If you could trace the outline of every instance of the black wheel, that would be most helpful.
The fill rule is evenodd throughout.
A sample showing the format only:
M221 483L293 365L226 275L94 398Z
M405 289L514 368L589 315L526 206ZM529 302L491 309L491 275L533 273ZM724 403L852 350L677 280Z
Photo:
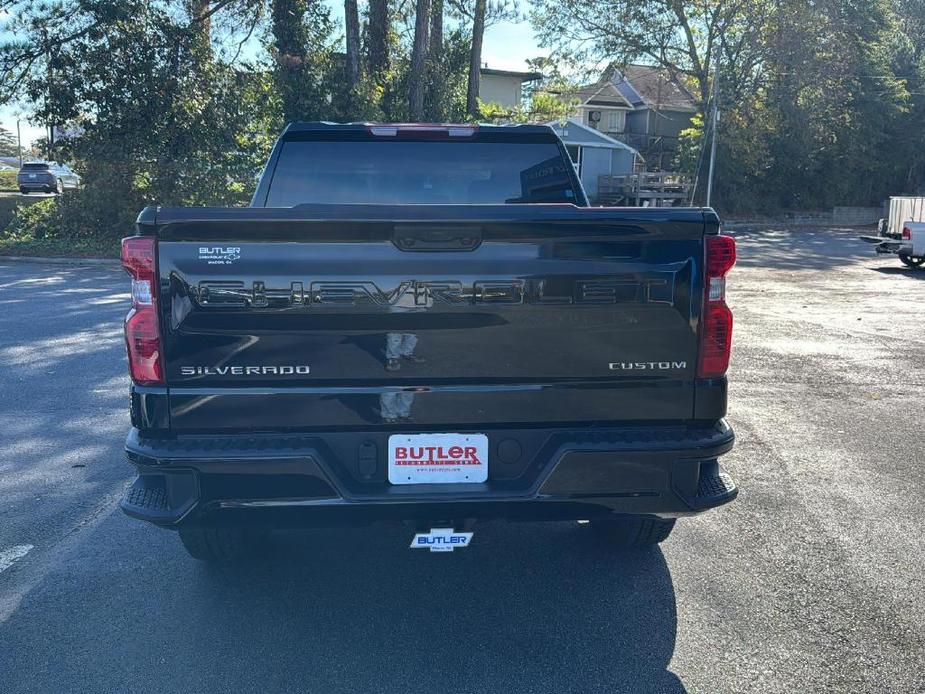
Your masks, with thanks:
M27 195L29 194L29 190L25 188L20 188L20 193L23 195Z
M55 189L55 193L59 195L61 195L62 194L64 189L62 180L60 179L56 179Z
M255 555L259 549L263 546L266 535L265 531L247 528L193 528L179 530L178 534L182 544L190 556L198 560L213 563L226 563L246 558Z
M626 517L591 520L592 529L597 536L611 546L618 548L642 548L660 543L668 538L675 524L675 519L663 519L652 516L626 516Z
M921 257L915 257L904 254L899 254L899 258L904 265L915 268L922 266L925 262L925 256Z

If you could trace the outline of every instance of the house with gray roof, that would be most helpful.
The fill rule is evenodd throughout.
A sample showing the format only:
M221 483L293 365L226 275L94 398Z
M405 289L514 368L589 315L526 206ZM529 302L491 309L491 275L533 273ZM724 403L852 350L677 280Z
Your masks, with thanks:
M649 170L658 171L670 166L671 160L678 147L680 133L691 126L691 120L699 110L697 101L684 84L683 78L659 67L634 64L619 66L612 64L606 69L598 82L583 86L567 97L579 100L575 117L581 123L627 144L645 158Z

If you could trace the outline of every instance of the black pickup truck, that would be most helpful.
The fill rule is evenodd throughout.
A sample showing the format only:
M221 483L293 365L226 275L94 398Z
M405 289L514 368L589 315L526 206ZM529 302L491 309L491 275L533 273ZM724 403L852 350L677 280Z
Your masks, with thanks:
M590 207L562 142L545 126L473 126L292 124L276 143L249 209L148 207L139 214L136 234L123 240L122 261L132 280L133 305L125 324L131 378L131 421L125 452L139 474L121 502L126 514L178 531L186 550L199 559L226 560L253 550L269 528L394 521L417 526L411 546L446 552L469 545L473 519L584 520L612 546L640 546L665 540L677 519L732 501L738 489L717 461L735 439L725 417L732 317L725 301L725 276L735 262L735 245L711 209Z

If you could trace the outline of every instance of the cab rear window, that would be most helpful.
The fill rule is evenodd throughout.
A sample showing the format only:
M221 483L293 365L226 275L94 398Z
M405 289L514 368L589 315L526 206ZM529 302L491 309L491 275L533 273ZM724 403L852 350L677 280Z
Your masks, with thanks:
M370 139L349 141L287 141L283 143L270 185L266 206L271 207L290 207L302 204L477 204L576 203L576 195L569 167L557 144L552 142L497 142Z

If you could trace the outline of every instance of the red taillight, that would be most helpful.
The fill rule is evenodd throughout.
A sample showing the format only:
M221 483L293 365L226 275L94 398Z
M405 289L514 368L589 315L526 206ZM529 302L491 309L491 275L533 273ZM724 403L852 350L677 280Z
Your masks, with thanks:
M706 277L724 277L732 268L736 261L736 247L735 238L728 236L721 235L706 237Z
M131 377L137 383L143 385L156 385L164 382L161 360L162 353L157 312L157 291L156 240L152 237L129 237L122 240L122 264L132 279L132 307L125 320L125 336Z
M909 226L905 226L902 231L902 239L905 240L911 240L912 236L911 228Z
M733 320L732 312L724 302L717 304L709 301L704 310L698 375L703 378L719 377L725 374L728 368L730 357Z
M698 374L699 378L713 378L723 376L728 369L730 356L733 321L732 313L725 301L726 275L734 265L736 260L736 246L734 238L720 235L706 237L704 306L702 318Z

